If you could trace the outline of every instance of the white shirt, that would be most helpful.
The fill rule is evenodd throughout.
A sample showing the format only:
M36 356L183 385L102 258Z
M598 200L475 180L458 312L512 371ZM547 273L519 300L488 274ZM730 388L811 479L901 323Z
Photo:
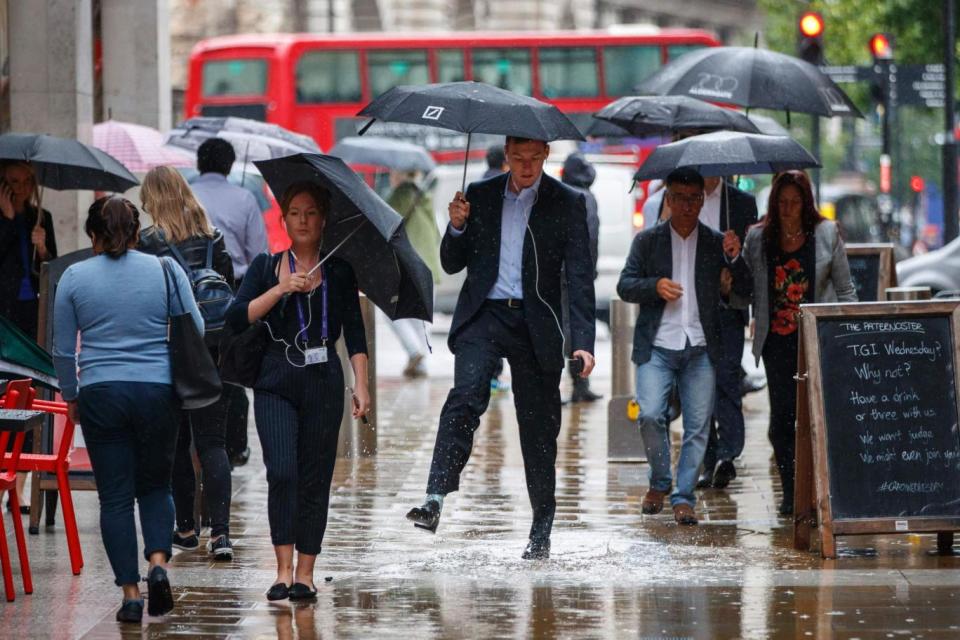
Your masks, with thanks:
M704 193L704 202L699 215L699 221L703 223L707 226L717 231L721 231L720 224L721 198L723 194L724 186L721 181L711 194Z
M679 299L666 303L658 330L654 342L655 347L679 351L685 349L688 339L691 346L706 346L706 338L700 321L695 280L696 257L699 228L695 228L686 239L680 236L670 224L672 256L672 272L671 279L681 285L683 293Z

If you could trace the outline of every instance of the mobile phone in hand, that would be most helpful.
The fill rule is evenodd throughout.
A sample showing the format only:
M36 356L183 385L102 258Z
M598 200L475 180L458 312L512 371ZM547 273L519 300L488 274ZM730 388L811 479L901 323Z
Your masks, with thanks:
M568 359L568 364L569 370L571 375L576 376L580 376L584 369L584 360L579 356Z

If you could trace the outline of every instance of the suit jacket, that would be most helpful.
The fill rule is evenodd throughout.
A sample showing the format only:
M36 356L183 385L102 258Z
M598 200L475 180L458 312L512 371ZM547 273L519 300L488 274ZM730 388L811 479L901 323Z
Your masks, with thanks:
M566 278L571 331L570 350L594 351L595 327L595 300L592 265L589 249L584 197L551 177L543 174L536 200L529 218L529 231L524 236L522 265L523 311L538 363L545 370L558 370L564 367L563 339L559 325L561 317L561 279ZM498 279L504 193L509 175L504 174L468 185L466 198L470 205L470 215L463 235L454 237L448 227L440 246L441 265L447 273L454 274L466 268L467 272L455 309L448 341L451 351L456 353L456 340L461 329L477 314Z
M825 219L815 229L815 265L813 303L856 302L857 296L851 277L845 246L836 223ZM754 315L756 322L752 349L757 363L759 363L770 324L768 261L761 226L755 226L749 230L743 252L743 256L751 270L753 283L752 298Z
M668 222L642 232L634 238L628 258L617 285L617 294L625 301L639 304L640 309L634 332L632 359L638 366L649 360L666 303L656 291L656 282L662 278L673 278L671 228ZM724 266L730 269L734 278L733 291L747 296L752 289L750 272L744 260L740 258L729 264L722 250L723 235L703 224L698 224L697 250L695 260L695 284L700 321L705 335L709 357L716 364L721 357L719 312L721 299L719 291L720 272Z

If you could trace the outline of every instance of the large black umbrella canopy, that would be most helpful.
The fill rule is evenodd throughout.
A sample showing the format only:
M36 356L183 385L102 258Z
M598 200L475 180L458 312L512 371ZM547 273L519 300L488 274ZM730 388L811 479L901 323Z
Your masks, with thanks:
M420 85L405 85L392 88L371 102L357 114L372 118L360 131L360 136L377 120L432 126L462 132L468 134L467 149L465 156L462 190L465 186L467 160L469 156L470 137L474 132L528 138L547 142L561 139L584 140L583 135L571 121L555 106L484 83L472 81L457 82Z
M211 138L218 137L230 142L233 147L238 160L244 162L273 159L300 153L321 153L320 148L313 139L308 136L293 132L278 125L239 117L195 117L185 121L169 132L166 144L190 151L196 152L201 144Z
M750 108L762 108L826 116L863 117L847 95L826 75L816 66L794 57L764 49L744 47L709 47L690 52L669 63L637 87L638 93L656 95L683 95L706 101L734 104Z
M431 172L437 164L427 151L421 146L405 141L375 136L355 136L341 139L328 153L333 156L338 157L350 164L361 164L401 171L416 171Z
M787 136L772 136L726 131L720 131L690 137L680 141L657 147L633 176L637 181L664 178L677 168L685 167L696 169L703 177L758 174L770 174L793 169L817 168L821 165L800 143Z
M612 123L637 136L649 136L662 135L687 130L729 130L750 133L760 133L759 129L744 114L686 96L628 96L617 100L595 114L595 118Z
M120 162L108 154L94 147L75 140L42 134L22 133L7 133L0 136L0 159L30 162L39 185L57 190L70 190L75 189L105 191L121 193L139 184L135 176Z
M298 154L284 158L254 162L276 197L280 198L287 188L297 182L306 181L318 183L331 192L331 209L327 215L322 250L342 258L351 264L356 275L359 288L392 319L411 318L432 321L433 299L433 279L431 271L415 252L406 235L401 216L385 202L351 169L339 158L317 154Z

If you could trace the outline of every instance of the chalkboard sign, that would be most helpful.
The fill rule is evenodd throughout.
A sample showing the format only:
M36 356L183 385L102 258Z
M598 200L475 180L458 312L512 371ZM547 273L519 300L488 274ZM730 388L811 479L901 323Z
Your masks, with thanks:
M896 286L896 277L892 244L876 243L869 244L853 244L847 245L846 250L851 276L859 302L872 302L885 300L885 290L890 287Z
M960 528L960 410L958 403L957 341L960 330L960 303L956 301L813 305L803 305L800 381L806 406L800 418L809 425L798 425L797 484L812 476L815 482L816 502L799 490L795 505L801 518L805 507L815 504L820 510L822 553L828 557L835 555L834 536L861 533L892 533L914 531L951 531Z

